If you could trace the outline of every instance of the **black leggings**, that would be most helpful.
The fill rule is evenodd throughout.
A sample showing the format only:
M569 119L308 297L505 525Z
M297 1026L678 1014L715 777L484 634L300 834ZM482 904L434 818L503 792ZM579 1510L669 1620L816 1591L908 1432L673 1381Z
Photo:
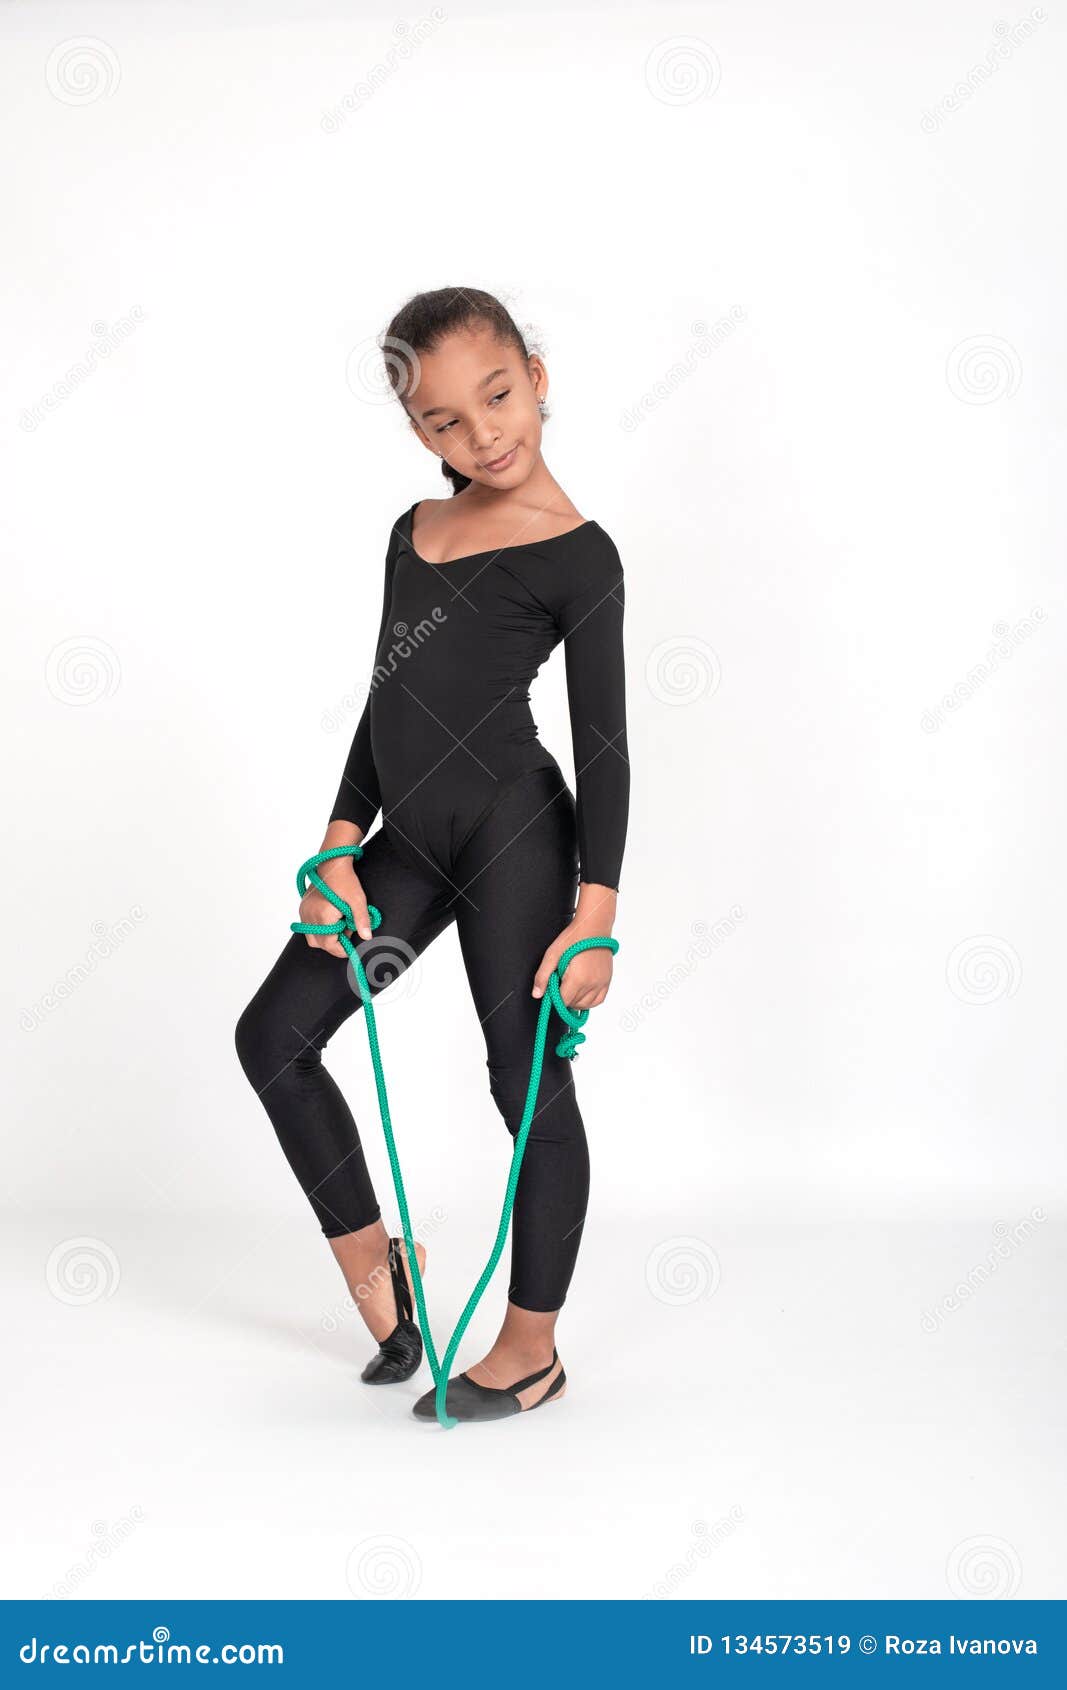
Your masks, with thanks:
M574 799L557 769L537 769L509 784L451 862L448 878L392 835L387 822L369 839L355 868L369 902L381 910L384 921L372 940L358 944L374 997L455 919L467 977L485 1040L491 1094L512 1138L518 1131L524 1107L540 1001L530 996L534 976L546 949L572 917L579 873ZM243 1070L266 1109L287 1158L328 1239L359 1230L381 1217L354 1117L320 1056L332 1034L362 1006L351 965L293 934L236 1025L236 1047ZM571 1062L554 1053L564 1025L552 1015L535 1115L528 1136L513 1212L509 1300L525 1310L548 1312L562 1307L578 1255L589 1191L588 1146L574 1088Z

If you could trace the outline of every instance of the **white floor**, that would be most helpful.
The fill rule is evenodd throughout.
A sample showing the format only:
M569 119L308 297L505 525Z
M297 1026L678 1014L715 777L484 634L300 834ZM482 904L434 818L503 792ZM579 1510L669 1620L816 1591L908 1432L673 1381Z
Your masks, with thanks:
M358 1375L373 1347L319 1238L289 1214L239 1235L225 1216L95 1215L92 1240L78 1249L85 1215L12 1216L5 1228L3 1276L15 1302L8 1329L9 1552L3 1587L7 1597L671 1597L1063 1597L1065 1228L1052 1216L1005 1235L1028 1211L1006 1202L995 1214L829 1217L799 1225L771 1215L721 1214L688 1235L676 1217L589 1224L558 1343L571 1381L565 1401L524 1418L448 1431L414 1422L409 1405L432 1383L427 1363L409 1384L374 1391ZM426 1291L440 1355L477 1274L457 1261L452 1226L431 1244ZM483 1354L504 1297L499 1269L455 1366ZM966 1296L953 1311L941 1305L962 1280ZM1000 1238L994 1273L977 1272Z

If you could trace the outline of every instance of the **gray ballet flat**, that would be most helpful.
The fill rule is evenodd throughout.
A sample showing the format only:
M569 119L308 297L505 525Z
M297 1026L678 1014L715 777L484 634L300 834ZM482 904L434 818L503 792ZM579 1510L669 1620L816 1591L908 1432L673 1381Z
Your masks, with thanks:
M517 1394L546 1377L556 1365L558 1354L554 1347L552 1361L545 1367L505 1388L487 1387L472 1380L466 1371L449 1381L446 1390L446 1412L459 1421L484 1421L493 1420L532 1410L555 1398L566 1382L565 1370L561 1367L559 1374L541 1397L524 1409ZM436 1386L415 1401L412 1411L415 1417L426 1420L436 1420Z

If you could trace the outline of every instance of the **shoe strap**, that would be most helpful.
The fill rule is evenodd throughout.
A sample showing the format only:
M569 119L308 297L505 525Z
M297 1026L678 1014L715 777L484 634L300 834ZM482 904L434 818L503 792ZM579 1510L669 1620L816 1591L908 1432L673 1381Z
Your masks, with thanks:
M559 1375L536 1402L529 1406L535 1408L554 1396L567 1383L565 1370L561 1368Z
M552 1360L545 1367L523 1379L507 1387L509 1391L516 1394L524 1389L546 1377L552 1370L558 1359L557 1351L554 1347Z
M388 1258L398 1317L402 1321L412 1321L413 1315L410 1287L404 1274L399 1253L400 1240L396 1238L389 1238Z

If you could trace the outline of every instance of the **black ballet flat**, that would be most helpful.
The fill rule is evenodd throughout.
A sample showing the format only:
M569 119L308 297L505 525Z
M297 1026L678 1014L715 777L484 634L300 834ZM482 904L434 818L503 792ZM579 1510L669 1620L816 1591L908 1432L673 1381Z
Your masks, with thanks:
M423 1338L413 1315L411 1289L405 1276L400 1250L403 1239L389 1238L388 1258L398 1319L396 1327L379 1345L378 1353L366 1364L360 1376L365 1383L383 1385L408 1380L420 1365L423 1354Z
M506 1388L487 1387L472 1380L466 1371L449 1381L446 1390L446 1411L459 1421L484 1421L493 1420L536 1409L548 1401L556 1400L566 1382L565 1370L561 1367L559 1374L541 1397L524 1409L517 1394L546 1377L556 1365L558 1355L554 1347L552 1361L545 1367ZM416 1417L426 1420L436 1419L436 1388L432 1388L415 1402L412 1412Z

